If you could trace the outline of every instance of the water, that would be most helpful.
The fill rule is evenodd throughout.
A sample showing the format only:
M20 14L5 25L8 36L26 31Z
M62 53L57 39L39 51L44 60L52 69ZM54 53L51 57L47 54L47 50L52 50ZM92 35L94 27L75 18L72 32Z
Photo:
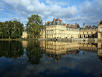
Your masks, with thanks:
M62 42L44 41L0 41L0 77L77 77L102 77L102 53L101 46L102 48L101 42L97 43L86 43L68 42Z

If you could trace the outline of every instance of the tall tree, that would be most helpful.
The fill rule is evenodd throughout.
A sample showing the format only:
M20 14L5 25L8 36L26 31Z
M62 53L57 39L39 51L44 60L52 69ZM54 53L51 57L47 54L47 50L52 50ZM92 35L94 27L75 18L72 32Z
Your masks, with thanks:
M38 38L40 35L40 31L42 27L41 28L42 24L42 20L40 16L38 15L30 15L32 16L28 17L27 30L28 33L31 38Z
M2 38L3 34L3 30L2 32L3 28L3 24L4 23L0 22L0 38Z
M15 38L13 39L17 38L20 38L22 34L23 30L23 24L16 20L12 21L10 21L0 22L0 38Z

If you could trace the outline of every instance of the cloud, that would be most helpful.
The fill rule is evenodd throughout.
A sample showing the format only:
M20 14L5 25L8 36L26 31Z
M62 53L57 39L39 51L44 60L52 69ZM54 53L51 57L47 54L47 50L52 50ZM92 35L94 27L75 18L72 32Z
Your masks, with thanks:
M35 13L36 14L40 14L43 18L44 19L51 17L70 17L74 16L77 12L77 10L76 6L67 7L69 6L65 7L62 6L69 4L65 2L59 2L61 1L57 2L52 0L53 1L49 0L44 1L46 2L41 2L38 0L12 0L14 1L9 0L5 0L6 4L7 3L16 9L17 13L18 13L25 16L29 16L31 14Z
M53 0L46 0L45 4L46 3L49 5L57 5L64 6L68 5L68 2L64 1L58 1L60 2L57 1L56 3L56 0L51 1Z
M102 5L100 4L102 1L96 0L92 1L94 2L85 1L82 5L81 3L80 9L81 11L80 12L80 16L83 16L87 18L87 19L82 20L84 21L84 22L89 24L93 24L97 23L97 21L102 19L102 13L101 8L102 10ZM83 6L83 7L82 8L82 6Z
M85 1L84 2L80 4L79 8L78 13L75 17L66 18L64 19L66 22L73 23L73 24L76 23L76 22L81 24L82 27L83 23L86 23L86 25L97 25L98 21L98 20L102 20L102 13L101 8L102 10L102 3L101 5L102 1L100 0L94 0L91 2L87 0Z
M9 8L8 10L10 10L14 12L18 17L22 17L24 20L26 17L26 21L29 15L30 16L32 14L39 14L42 18L44 22L48 20L52 20L52 18L59 18L63 19L66 23L76 23L76 22L80 24L85 23L90 25L97 24L97 21L102 19L102 10L101 12L102 6L102 1L100 0L91 0L93 1L86 0L79 3L79 5L73 4L71 6L71 3L65 0L61 1L63 0L60 1L54 0L4 0L3 3L1 2L3 5L6 4L4 5L8 4ZM2 7L0 11L1 11L5 8Z

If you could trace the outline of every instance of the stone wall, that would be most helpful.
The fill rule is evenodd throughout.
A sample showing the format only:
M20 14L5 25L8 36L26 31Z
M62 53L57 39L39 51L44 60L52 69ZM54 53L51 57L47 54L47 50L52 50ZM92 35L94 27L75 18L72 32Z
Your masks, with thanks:
M97 38L97 28L95 29L90 29L80 28L74 29L76 28L66 28L66 26L60 25L53 25L49 26L46 26L46 29L41 32L41 38L52 38L50 39L57 38L55 39L62 38Z

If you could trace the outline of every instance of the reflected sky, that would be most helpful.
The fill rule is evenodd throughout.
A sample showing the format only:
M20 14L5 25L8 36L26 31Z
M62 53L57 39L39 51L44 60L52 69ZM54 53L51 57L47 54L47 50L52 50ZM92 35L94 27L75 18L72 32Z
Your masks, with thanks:
M35 77L33 76L42 77L64 77L62 76L67 77L69 76L74 77L76 76L81 77L101 77L102 75L102 60L100 59L101 57L101 46L100 42L96 44L92 43L93 44L88 43L66 42L62 42L44 41L21 41L23 42L17 41L0 41L0 77Z

